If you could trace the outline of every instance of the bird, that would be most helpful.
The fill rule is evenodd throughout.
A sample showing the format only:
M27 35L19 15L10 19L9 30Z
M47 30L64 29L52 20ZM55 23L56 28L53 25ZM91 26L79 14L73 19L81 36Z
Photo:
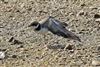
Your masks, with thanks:
M37 31L41 31L47 33L45 32L49 31L54 34L59 36L63 36L62 37L71 39L76 40L80 42L81 42L81 39L76 35L67 29L66 30L66 26L69 25L67 23L63 23L51 16L48 17L39 22L35 21L28 26L31 27L31 26L35 27L34 30Z

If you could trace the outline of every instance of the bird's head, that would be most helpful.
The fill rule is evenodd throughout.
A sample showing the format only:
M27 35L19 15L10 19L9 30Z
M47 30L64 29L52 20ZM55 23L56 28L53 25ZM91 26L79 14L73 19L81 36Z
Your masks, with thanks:
M39 24L37 21L35 21L33 22L28 26L30 27L34 27L35 32L36 31L39 31L41 28L40 22Z

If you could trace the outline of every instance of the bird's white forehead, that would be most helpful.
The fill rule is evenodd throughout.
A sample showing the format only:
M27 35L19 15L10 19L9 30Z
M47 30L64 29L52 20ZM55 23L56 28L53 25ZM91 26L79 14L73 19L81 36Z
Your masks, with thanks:
M43 19L39 22L41 24L45 23L48 19L48 17Z

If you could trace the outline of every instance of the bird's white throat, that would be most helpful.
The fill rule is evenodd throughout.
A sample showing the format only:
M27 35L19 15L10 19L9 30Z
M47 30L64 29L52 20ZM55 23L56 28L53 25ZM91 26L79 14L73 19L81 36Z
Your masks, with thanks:
M44 34L48 32L48 29L44 28L40 28L42 29L38 32L40 32Z

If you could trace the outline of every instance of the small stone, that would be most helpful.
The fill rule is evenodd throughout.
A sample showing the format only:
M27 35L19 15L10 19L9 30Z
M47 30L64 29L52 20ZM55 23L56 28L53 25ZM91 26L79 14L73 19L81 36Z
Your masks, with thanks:
M4 3L7 4L8 2L8 0L0 0Z
M97 48L98 51L100 51L100 45L98 45Z
M30 11L32 10L32 9L31 7L26 10Z
M74 50L70 50L70 53L74 53Z
M14 40L14 44L21 44L23 43L17 40Z
M17 55L12 55L12 58L17 58Z
M92 63L92 65L99 66L100 66L100 61L98 60L93 60Z
M86 6L86 4L84 3L82 3L81 6Z
M0 51L6 51L8 49L0 49Z
M94 20L97 22L100 22L100 18Z
M85 14L83 10L82 10L78 12L77 16L82 15L84 15Z
M95 14L94 17L95 18L100 18L100 15L99 14Z
M97 7L91 6L92 7L88 7L93 10L93 9L97 9Z
M68 45L66 48L66 49L71 50L73 50L73 46L72 45Z
M34 57L37 59L39 59L39 57Z
M24 3L20 3L20 7L22 8L26 5Z
M18 45L17 48L23 48L25 46L21 45Z
M17 40L13 37L11 37L8 42L11 42L13 44L22 44L22 42L18 40Z
M8 42L12 42L14 38L15 37L11 37Z
M5 52L0 51L0 59L4 59L5 57Z

